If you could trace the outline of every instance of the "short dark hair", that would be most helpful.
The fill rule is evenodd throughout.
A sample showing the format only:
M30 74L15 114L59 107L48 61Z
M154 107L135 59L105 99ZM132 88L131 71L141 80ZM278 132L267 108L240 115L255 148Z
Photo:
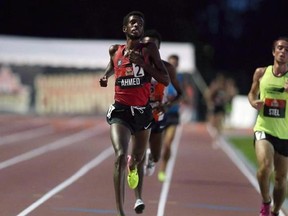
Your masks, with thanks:
M177 60L178 62L179 60L179 56L176 54L171 54L168 58L168 59L173 58Z
M288 42L288 37L279 37L279 38L273 41L272 47L272 51L274 51L276 47L276 45L279 40L283 40L287 42Z
M142 12L138 11L132 11L128 13L123 19L123 24L125 27L128 23L129 17L134 15L137 16L141 17L144 21L145 19L144 14Z
M144 33L144 36L142 37L150 37L155 38L159 41L159 45L161 43L162 39L161 34L157 31L154 29L148 29L150 30L146 30Z

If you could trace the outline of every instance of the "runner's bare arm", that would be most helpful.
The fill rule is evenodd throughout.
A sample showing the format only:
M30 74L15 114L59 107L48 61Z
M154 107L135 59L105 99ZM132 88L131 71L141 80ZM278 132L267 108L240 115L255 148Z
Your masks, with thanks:
M113 58L115 53L118 48L118 45L112 45L109 49L110 60L104 72L103 78L102 76L99 81L101 87L107 87L108 82L108 78L114 74L114 69Z
M260 80L264 74L266 68L264 67L265 68L261 67L263 68L257 68L254 73L253 78L252 84L250 90L248 94L248 99L252 107L253 107L258 110L262 108L263 104L263 102L259 100L258 95L259 97L259 88Z
M163 62L164 64L167 69L171 82L177 93L177 96L173 98L174 99L170 101L165 105L168 105L168 107L175 104L179 103L179 102L182 98L183 94L183 91L177 78L176 73L177 75L176 68L168 62L164 61Z

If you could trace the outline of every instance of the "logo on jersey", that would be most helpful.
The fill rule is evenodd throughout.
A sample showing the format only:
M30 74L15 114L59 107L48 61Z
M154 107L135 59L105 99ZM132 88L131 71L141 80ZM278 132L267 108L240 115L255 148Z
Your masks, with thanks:
M274 92L278 93L282 93L286 90L285 89L284 87L279 88L277 87L269 87L271 88L267 88L267 91L271 93L276 93Z
M133 70L128 68L126 70L126 74L125 72L126 76L129 76L133 75Z

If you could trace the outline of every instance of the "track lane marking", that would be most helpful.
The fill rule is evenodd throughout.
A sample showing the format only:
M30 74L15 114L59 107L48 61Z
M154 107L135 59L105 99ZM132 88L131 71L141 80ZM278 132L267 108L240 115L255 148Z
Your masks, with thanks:
M219 146L222 150L234 164L248 180L257 192L260 193L260 191L257 180L256 179L256 175L251 172L245 164L240 158L240 155L237 154L231 145L225 138L226 137L222 136L220 138L220 142ZM213 128L209 127L209 125L206 126L207 130L211 137L213 138ZM281 210L280 209L279 216L285 216L284 212Z
M28 139L39 137L43 135L47 135L52 133L54 131L51 126L44 126L36 129L32 129L25 131L20 132L4 136L2 136L0 142L0 146L14 142L21 140L21 141L26 140L30 140Z
M167 199L169 191L172 178L173 171L175 164L176 159L181 136L182 134L183 125L181 123L177 128L176 134L171 147L171 152L173 152L173 154L171 154L171 157L168 162L166 170L166 178L162 186L160 197L158 205L157 216L164 216Z
M32 150L7 160L0 163L0 170L1 170L19 163L36 157L46 153L49 152L54 151L59 149L73 144L77 142L82 141L91 137L99 135L99 134L108 129L107 127L97 127L97 129L95 128L83 130L77 133L63 138L46 145Z
M92 169L97 166L106 159L111 156L114 152L112 146L103 151L96 157L77 171L76 173L66 180L48 192L35 202L33 203L17 215L18 216L26 216L46 201L59 192L72 184L87 173Z

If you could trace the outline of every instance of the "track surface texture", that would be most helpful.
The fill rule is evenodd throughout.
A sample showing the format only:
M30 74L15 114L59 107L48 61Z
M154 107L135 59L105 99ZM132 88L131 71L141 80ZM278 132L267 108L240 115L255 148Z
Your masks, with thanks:
M112 173L113 175L114 152L110 143L109 128L104 116L47 116L0 114L0 216L7 216L101 216L116 216ZM157 180L157 163L155 174L144 179L143 197L146 207L142 215L151 216L249 216L258 215L261 200L257 189L239 167L239 163L231 153L222 147L214 148L205 123L196 123L192 122L179 126L173 145L173 153L167 169L167 179L163 184ZM126 185L125 210L127 216L137 215L133 209L135 201L134 193ZM230 131L234 133L238 131Z

